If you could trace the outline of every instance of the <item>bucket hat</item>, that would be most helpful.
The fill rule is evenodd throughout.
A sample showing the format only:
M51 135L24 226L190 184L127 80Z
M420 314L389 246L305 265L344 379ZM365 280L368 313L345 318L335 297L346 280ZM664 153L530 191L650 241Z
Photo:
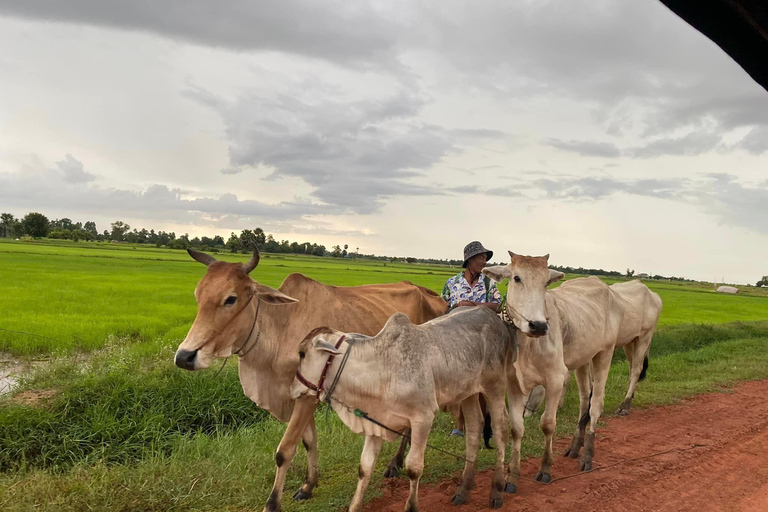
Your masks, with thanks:
M487 249L478 241L473 241L465 246L464 251L464 260L463 267L466 268L468 260L472 257L479 254L486 253L488 261L490 261L493 255L493 251Z

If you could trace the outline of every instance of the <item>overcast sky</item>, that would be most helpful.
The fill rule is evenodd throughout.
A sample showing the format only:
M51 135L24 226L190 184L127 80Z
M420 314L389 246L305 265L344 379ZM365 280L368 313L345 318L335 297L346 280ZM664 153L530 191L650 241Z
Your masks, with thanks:
M96 221L101 231L117 218L135 226L208 236L260 226L280 239L358 246L363 253L459 259L464 244L476 238L501 255L508 249L525 254L551 253L551 263L753 283L768 272L768 94L718 47L655 0L557 1L261 1L249 0L134 2L111 0L0 0L0 210L20 215L37 210L49 216Z

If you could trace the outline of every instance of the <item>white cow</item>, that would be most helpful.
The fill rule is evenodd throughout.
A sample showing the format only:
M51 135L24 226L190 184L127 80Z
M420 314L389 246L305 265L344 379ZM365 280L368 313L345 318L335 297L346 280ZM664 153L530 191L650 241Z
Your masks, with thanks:
M619 407L615 414L624 415L628 414L637 384L645 378L648 365L648 355L651 343L660 315L662 307L661 297L638 280L618 283L609 286L615 293L624 310L616 344L616 348L623 348L625 352L629 365L630 372L628 389L624 400ZM525 404L525 417L536 411L544 400L545 391L541 386L537 386L531 393Z
M596 277L576 279L565 283L556 290L547 291L549 285L563 278L564 274L547 268L548 257L533 257L516 255L510 251L511 261L508 265L485 268L482 273L497 281L509 279L507 298L502 308L502 315L518 328L518 356L509 373L508 384L509 412L512 430L512 448L506 487L507 492L516 492L520 470L520 450L524 427L523 419L524 399L536 385L542 384L546 391L546 407L541 419L541 426L545 436L545 450L536 479L543 482L551 481L551 466L554 461L552 443L556 425L556 414L565 381L570 371L575 369L579 386L582 414L590 413L591 423L580 465L583 470L591 469L594 452L594 438L597 421L602 413L605 385L622 316L622 308L613 291ZM578 453L584 443L584 429L575 434L570 453ZM594 370L590 376L590 362Z

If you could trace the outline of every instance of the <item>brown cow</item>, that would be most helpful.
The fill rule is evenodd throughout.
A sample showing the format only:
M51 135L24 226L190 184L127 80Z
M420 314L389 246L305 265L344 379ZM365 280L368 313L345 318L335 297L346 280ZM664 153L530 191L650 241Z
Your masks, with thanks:
M406 282L348 287L327 286L297 273L290 274L277 290L255 282L248 274L258 266L260 252L256 249L250 261L245 264L217 261L210 255L192 250L187 250L194 259L208 266L208 271L195 289L198 312L190 331L178 348L175 357L176 366L189 370L208 369L214 357L225 358L235 354L239 356L239 376L245 395L281 422L288 422L295 406L289 392L298 367L298 345L307 333L319 326L326 325L342 331L373 335L378 333L392 314L402 312L416 325L445 314L446 304L435 292ZM293 498L308 499L317 481L317 437L313 419L301 436L308 453L307 479ZM394 476L402 465L403 447L390 464L387 474Z

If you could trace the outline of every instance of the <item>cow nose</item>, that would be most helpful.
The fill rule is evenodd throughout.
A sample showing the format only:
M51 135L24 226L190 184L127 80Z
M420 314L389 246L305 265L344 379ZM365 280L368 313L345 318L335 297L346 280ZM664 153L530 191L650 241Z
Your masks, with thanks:
M531 334L540 335L545 335L548 329L548 325L547 322L534 321L529 322L529 327Z
M175 364L180 368L188 370L194 370L195 360L198 350L190 351L179 349L175 356Z

